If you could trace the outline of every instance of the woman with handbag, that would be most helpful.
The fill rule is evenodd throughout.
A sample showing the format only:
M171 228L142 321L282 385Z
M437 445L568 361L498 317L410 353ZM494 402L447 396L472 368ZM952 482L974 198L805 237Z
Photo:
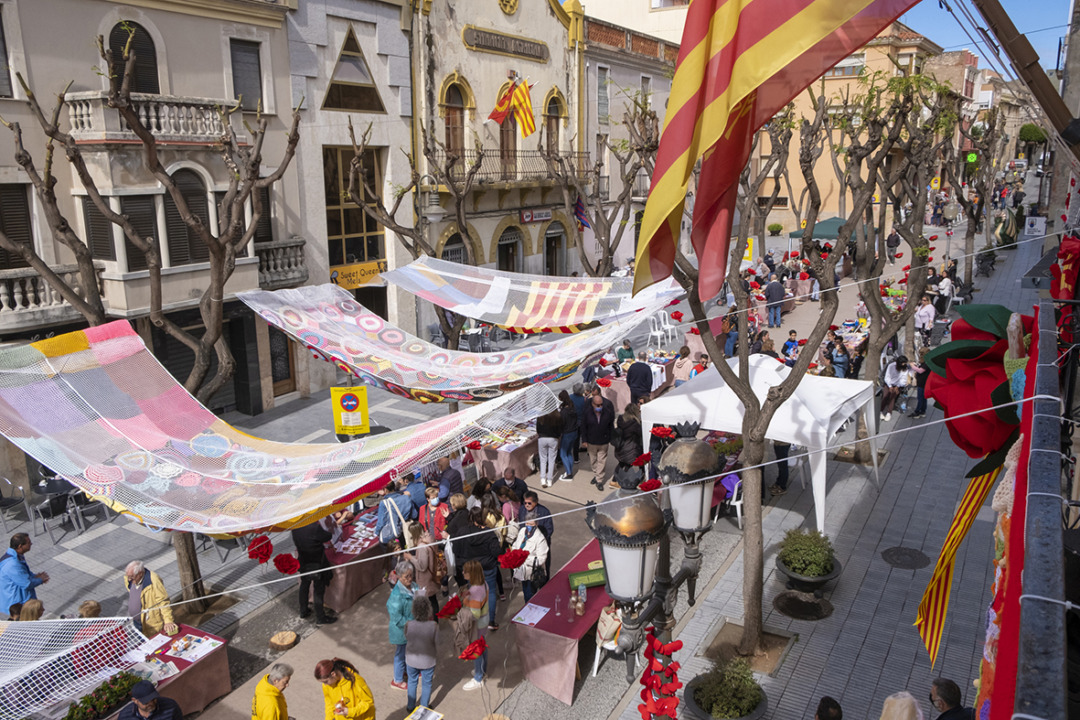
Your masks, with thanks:
M530 600L546 581L545 565L549 551L547 542L542 532L537 528L535 511L528 511L524 518L525 524L519 533L513 549L524 550L530 554L523 564L514 570L514 577L522 582L524 598L527 604Z
M440 605L437 597L437 593L441 580L438 570L438 562L432 536L417 524L410 526L412 552L409 554L416 571L416 583L419 588L418 595L426 597L431 605L433 615L438 613Z

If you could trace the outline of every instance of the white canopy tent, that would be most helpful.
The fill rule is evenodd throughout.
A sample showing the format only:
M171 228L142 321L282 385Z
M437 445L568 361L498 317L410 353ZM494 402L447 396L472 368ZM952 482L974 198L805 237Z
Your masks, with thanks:
M800 383L792 396L775 413L766 434L766 439L797 444L806 448L809 453L817 528L824 531L826 484L826 456L824 449L846 419L861 408L866 415L867 428L873 428L873 383L866 381L822 377L807 375ZM698 422L703 429L741 434L744 411L743 405L715 368L710 368L685 384L642 406L642 423L644 446L648 447L651 430L656 425L670 425L686 421ZM756 395L763 402L770 387L779 385L791 370L767 355L754 355L749 358L750 383ZM871 436L876 477L877 447ZM737 371L738 359L730 359L729 364Z

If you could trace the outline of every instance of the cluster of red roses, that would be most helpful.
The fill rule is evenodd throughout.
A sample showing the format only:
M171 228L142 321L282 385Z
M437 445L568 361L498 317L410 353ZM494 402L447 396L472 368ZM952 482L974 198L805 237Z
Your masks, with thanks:
M644 686L640 696L643 702L637 706L643 720L651 720L658 717L675 718L679 700L675 694L683 685L678 678L679 663L671 660L671 656L683 647L683 643L680 639L670 643L662 643L655 636L654 629L650 628L646 638L647 644L644 654L648 664L639 682Z

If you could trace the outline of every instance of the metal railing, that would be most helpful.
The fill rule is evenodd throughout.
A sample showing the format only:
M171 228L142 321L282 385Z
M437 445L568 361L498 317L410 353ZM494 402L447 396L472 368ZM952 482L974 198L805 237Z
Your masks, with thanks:
M634 180L634 184L632 192L633 199L638 200L643 200L647 198L649 193L651 183L651 179L647 170L640 168Z
M305 238L293 235L290 239L255 244L255 249L259 262L259 287L264 290L274 290L299 286L306 282L309 275L304 255Z
M545 152L536 150L501 151L498 147L484 151L475 180L482 183L503 183L554 180L548 165ZM478 154L476 150L471 149L457 152L437 151L436 161L441 168L445 169L453 156L457 159L451 171L453 177L462 179L477 160ZM560 153L560 157L568 159L579 174L585 175L593 171L589 163L589 152L581 153Z
M33 268L0 270L0 330L29 329L39 325L79 320L83 316ZM61 279L81 296L86 297L80 285L80 277L77 264L52 267L52 269ZM101 289L103 264L95 263L99 292Z
M236 101L230 100L131 93L132 106L142 122L158 140L211 143L218 142L225 130L220 111L237 106ZM99 91L69 93L66 97L72 136L78 141L122 139L135 139L134 135L116 110L108 107L106 93Z

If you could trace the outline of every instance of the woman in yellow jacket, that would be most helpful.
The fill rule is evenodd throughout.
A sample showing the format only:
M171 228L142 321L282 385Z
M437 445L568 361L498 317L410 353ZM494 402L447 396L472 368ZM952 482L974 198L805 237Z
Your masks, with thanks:
M272 665L267 675L263 677L257 685L252 703L252 720L289 720L286 700L283 694L289 683L294 671L292 666L282 663Z
M315 679L322 683L325 707L325 720L375 720L375 708L372 694L367 684L352 664L339 658L328 660L321 660L315 667Z

